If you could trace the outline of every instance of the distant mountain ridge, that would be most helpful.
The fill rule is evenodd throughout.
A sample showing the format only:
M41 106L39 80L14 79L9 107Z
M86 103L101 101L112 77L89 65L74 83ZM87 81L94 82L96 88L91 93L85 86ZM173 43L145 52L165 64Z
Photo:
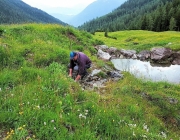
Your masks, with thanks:
M98 0L94 2L87 6L82 12L75 16L68 22L69 24L74 26L76 27L83 24L84 23L88 21L104 15L109 13L113 10L118 7L127 0Z
M8 24L25 23L30 23L34 22L39 23L52 23L66 25L66 23L65 23L41 10L36 8L32 7L20 0L0 0L0 24Z

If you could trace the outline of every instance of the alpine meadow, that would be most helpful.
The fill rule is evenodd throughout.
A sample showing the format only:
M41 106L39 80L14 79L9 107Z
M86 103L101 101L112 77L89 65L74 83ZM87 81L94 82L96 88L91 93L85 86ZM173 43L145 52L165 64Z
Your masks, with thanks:
M92 90L83 89L80 82L75 82L72 78L68 76L69 53L73 50L83 52L92 60L92 66L88 71L89 75L95 69L102 69L110 68L116 70L111 61L106 61L98 57L96 46L101 45L113 46L118 49L133 50L139 52L143 50L150 50L155 47L162 47L169 48L176 52L180 52L180 40L179 23L180 19L178 14L172 14L174 19L170 18L166 18L166 28L160 28L165 24L156 25L154 21L152 30L139 28L134 29L135 22L139 20L136 25L142 25L140 18L135 19L124 26L119 26L117 23L125 18L128 22L128 12L124 9L124 15L119 16L120 20L105 20L111 13L99 18L92 20L77 28L70 26L56 19L54 22L32 20L25 22L21 20L9 23L0 23L0 107L0 139L5 140L166 140L180 140L180 84L174 84L163 81L159 82L137 78L128 72L122 71L124 77L117 81L107 80L104 87L93 87ZM154 20L155 12L168 6L166 2L173 6L172 11L179 10L179 1L175 0L158 0L154 3L160 2L160 6L151 8L152 14L143 15L143 19L150 17ZM102 72L96 75L97 79L108 76ZM132 4L135 0L129 0L125 3L124 8L129 3ZM153 4L154 0L145 0ZM123 3L118 9L114 10L123 9ZM144 4L144 0L136 0ZM117 26L115 26L120 28L114 28L115 21ZM135 15L138 14L134 8ZM172 20L177 21L172 24Z

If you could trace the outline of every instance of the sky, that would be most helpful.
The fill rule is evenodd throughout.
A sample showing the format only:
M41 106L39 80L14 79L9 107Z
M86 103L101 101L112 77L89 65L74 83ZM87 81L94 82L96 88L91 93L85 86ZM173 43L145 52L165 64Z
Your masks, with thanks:
M24 2L29 5L33 7L35 7L44 11L50 14L55 13L67 15L75 15L79 13L87 7L87 6L97 0L21 0Z
M82 5L86 6L95 1L97 0L21 0L28 4L34 7L40 8L47 7L67 7L71 8L69 7L74 7L78 5Z

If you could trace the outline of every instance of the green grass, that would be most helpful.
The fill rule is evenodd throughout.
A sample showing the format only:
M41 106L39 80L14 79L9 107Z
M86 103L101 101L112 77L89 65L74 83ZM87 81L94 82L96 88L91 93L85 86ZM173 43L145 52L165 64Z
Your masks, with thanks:
M105 44L110 47L112 46L121 49L133 49L137 51L145 50L149 50L154 47L169 47L173 49L174 50L180 50L180 33L178 32L166 31L168 32L156 32L137 30L128 30L126 31L108 32L108 36L110 37L105 37L104 34L104 32L96 32L94 36L95 39L98 39L105 43ZM171 45L167 45L170 43L171 43ZM113 37L115 38L117 39L113 39Z
M86 53L92 60L95 65L99 68L103 68L105 65L112 66L111 62L105 62L101 60L97 59L93 45L97 45L102 41L88 33L79 31L70 27L64 27L59 25L29 24L23 25L1 25L0 28L3 32L0 36L0 105L0 139L19 140L19 139L46 140L54 139L52 140L79 140L84 139L93 140L97 139L110 140L120 139L122 140L133 139L142 140L146 139L151 140L171 139L175 140L180 138L180 116L179 112L180 104L180 85L176 85L159 82L160 83L147 82L137 79L128 73L124 73L124 78L117 82L108 82L105 88L99 91L83 91L78 83L67 76L66 67L69 60L69 52L72 50L80 50ZM145 33L145 31L126 31L129 37L122 35L124 41L131 38L137 34L138 41L148 43L143 34L140 40L139 32ZM164 40L149 43L150 46L156 44L164 42L167 44L170 40L163 37ZM147 32L149 40L153 40L155 33ZM169 102L171 98L179 101L173 104ZM172 43L176 42L177 36L172 36ZM100 77L105 77L104 73L100 73ZM114 42L107 40L107 45ZM117 34L118 40L121 35ZM133 36L129 35L133 32Z

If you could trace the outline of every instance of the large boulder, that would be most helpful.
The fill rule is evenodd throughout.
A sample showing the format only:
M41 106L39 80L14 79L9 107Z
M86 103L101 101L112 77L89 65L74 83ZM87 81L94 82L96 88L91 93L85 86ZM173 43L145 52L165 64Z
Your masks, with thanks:
M169 48L152 48L151 51L151 59L154 61L163 61L170 57L172 54L172 50Z

